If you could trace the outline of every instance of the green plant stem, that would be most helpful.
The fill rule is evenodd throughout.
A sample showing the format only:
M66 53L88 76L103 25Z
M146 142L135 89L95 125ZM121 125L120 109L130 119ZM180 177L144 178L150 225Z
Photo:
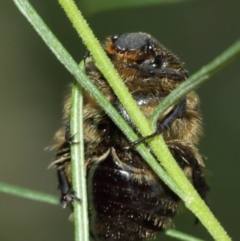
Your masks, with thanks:
M76 193L76 197L81 197L81 205L78 201L73 203L74 207L74 215L75 237L75 241L85 241L89 240L89 231L88 212L88 208L86 180L86 168L84 156L83 125L83 100L82 89L80 85L75 81L73 85L72 91L71 110L71 133L73 133L73 142L71 146L71 157L72 179L73 189Z
M205 240L199 239L197 238L192 236L179 231L174 229L167 229L165 232L165 234L171 237L175 238L179 240L188 241L203 241Z
M211 77L216 74L221 70L228 66L235 59L240 56L240 40L239 40L231 46L207 65L202 67L201 69L194 74L187 80L180 85L179 87L174 90L155 108L149 121L150 121L152 127L155 127L158 119L168 108L170 106L188 94L188 93L197 88L207 80Z
M59 198L55 196L48 194L44 194L46 193L39 192L29 189L20 187L13 185L8 184L1 182L0 183L0 192L5 192L3 193L10 194L16 196L33 200L50 204L55 204L53 205L59 204Z

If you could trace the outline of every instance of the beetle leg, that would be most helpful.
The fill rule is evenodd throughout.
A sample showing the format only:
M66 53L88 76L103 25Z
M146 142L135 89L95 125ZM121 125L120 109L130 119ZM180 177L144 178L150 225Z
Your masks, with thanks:
M65 170L65 165L70 165L71 158L70 155L70 145L74 143L74 144L76 143L71 141L74 137L75 136L71 136L70 129L70 124L68 121L65 132L65 141L59 149L56 155L56 161L58 182L58 188L60 189L61 193L60 202L63 208L64 208L75 200L80 202L80 200L75 194L71 186L71 183L68 181Z
M60 166L59 166L57 170L58 182L58 188L60 189L61 193L61 195L60 202L63 208L64 208L69 204L73 202L74 200L78 201L82 201L75 195L75 193L72 189L69 182L68 181L64 170L62 165Z
M155 135L159 134L165 129L170 129L174 120L178 119L176 118L181 118L184 114L186 110L186 98L185 98L179 102L174 109L169 112L166 116L159 124L157 127L156 131L154 133Z
M182 117L186 110L186 98L185 98L179 102L175 107L173 110L171 110L159 124L156 129L156 131L149 135L141 138L136 141L132 142L131 145L123 148L125 150L129 150L133 148L137 145L147 140L148 139L153 137L161 133L166 129L170 129L174 120L175 120Z

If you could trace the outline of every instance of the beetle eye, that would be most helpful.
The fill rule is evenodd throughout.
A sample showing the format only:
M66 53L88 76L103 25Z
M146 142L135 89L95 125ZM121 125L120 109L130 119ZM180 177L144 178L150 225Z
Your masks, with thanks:
M116 42L119 37L119 35L116 35L112 36L111 40L113 41L111 42Z

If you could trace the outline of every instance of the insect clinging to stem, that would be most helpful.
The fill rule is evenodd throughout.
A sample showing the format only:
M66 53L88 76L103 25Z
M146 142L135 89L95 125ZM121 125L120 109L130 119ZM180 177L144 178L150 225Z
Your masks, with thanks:
M138 142L132 144L107 115L90 94L84 91L84 107L83 112L85 157L87 172L88 197L90 228L90 235L93 240L100 241L127 240L147 240L155 237L158 232L172 225L172 219L177 211L180 199L176 194L171 191L144 161L140 155L135 151L134 147ZM168 50L149 34L140 32L117 35L107 38L103 48L132 95L137 104L146 117L150 117L155 107L174 89L188 78L188 74L179 58ZM169 108L158 120L156 134L162 134L164 139L176 161L201 197L205 200L208 189L202 170L204 165L197 146L202 131L198 97L195 92L191 92L184 98ZM58 149L54 163L57 168L59 187L61 191L61 203L64 208L73 201L76 197L72 189L71 178L71 163L69 133L70 107L71 109L70 97L65 102L64 112L65 126L56 133L56 138ZM138 130L132 122L128 114L112 90L101 72L96 65L90 54L85 63L85 72L92 81L112 104L138 135Z

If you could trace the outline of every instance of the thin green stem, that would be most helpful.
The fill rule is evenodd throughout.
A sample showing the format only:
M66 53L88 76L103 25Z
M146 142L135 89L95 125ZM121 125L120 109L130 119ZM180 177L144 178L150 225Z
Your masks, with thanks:
M204 241L204 240L197 238L187 234L174 229L167 229L165 232L165 234L171 237L175 238L179 240L188 241Z
M40 192L35 191L30 189L20 187L13 185L8 184L1 182L0 183L0 192L16 196L33 200L41 202L43 202L56 205L59 204L59 198L55 196L48 194Z
M84 156L83 125L83 100L82 89L80 85L76 82L74 82L72 90L71 111L71 133L73 133L74 138L73 142L71 146L71 160L72 176L72 180L73 188L77 196L81 198L81 204L78 202L74 202L74 215L75 237L75 241L89 241L89 231L88 212L88 208L86 180L86 168Z
M203 67L189 78L189 79L182 83L179 87L174 90L155 108L149 121L150 121L152 127L155 127L158 119L167 109L177 101L179 100L188 94L188 93L197 88L211 77L216 74L221 70L222 70L226 67L234 60L238 57L240 56L240 40L239 40L231 46L207 65Z

